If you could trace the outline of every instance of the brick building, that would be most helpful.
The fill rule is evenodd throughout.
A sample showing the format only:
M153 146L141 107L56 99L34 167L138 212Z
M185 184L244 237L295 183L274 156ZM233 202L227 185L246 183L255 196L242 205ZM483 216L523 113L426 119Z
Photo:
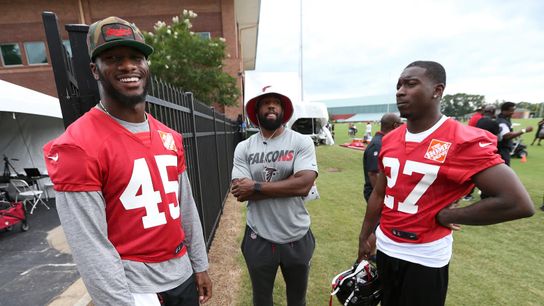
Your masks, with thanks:
M41 15L43 11L51 11L57 15L61 28L66 24L90 24L97 20L114 15L135 23L142 31L151 31L158 20L169 21L185 9L194 11L198 16L193 23L193 30L206 36L226 38L227 51L230 56L224 63L224 71L237 78L241 94L244 70L254 70L260 5L260 0L138 0L126 1L104 0L62 0L56 1L36 0L18 1L0 0L0 71L0 79L54 96L57 96ZM238 107L218 108L233 119L243 111L241 101ZM63 32L61 38L69 45L67 33Z

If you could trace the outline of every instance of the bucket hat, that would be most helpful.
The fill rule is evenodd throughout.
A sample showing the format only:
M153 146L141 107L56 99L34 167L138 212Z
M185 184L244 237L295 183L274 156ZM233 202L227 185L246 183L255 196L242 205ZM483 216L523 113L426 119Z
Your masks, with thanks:
M246 107L246 113L251 122L256 126L260 126L257 117L257 103L265 97L271 95L277 97L281 101L283 113L282 125L289 121L293 114L293 106L292 102L289 97L288 97L273 89L272 86L266 86L262 88L262 93L254 97L247 102Z

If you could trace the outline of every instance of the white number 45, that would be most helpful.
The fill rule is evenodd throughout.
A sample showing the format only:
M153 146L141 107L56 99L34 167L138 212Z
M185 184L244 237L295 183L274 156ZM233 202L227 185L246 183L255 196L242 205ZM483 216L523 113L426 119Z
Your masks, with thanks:
M125 209L129 210L144 207L147 215L142 218L144 228L148 228L166 224L166 218L165 213L159 211L158 204L162 202L161 196L159 191L155 191L152 181L148 165L143 157L134 161L133 169L130 181L120 197L120 200ZM179 185L178 181L172 181L168 180L167 167L172 166L177 166L177 157L173 155L159 155L154 158L159 171L165 194L175 192L176 196L176 203L169 203L168 205L170 214L173 220L179 218L180 214L180 208L177 204ZM141 186L141 194L137 194Z
M414 172L417 173L423 174L423 176L403 202L399 202L397 210L403 212L410 214L416 214L418 211L417 203L422 196L436 179L440 166L432 165L415 161L407 160L403 169L403 174L411 176ZM383 157L383 166L391 168L390 177L387 177L387 186L392 189L396 184L400 168L400 163L397 158ZM391 209L394 209L394 204L395 200L393 196L385 195L384 204Z

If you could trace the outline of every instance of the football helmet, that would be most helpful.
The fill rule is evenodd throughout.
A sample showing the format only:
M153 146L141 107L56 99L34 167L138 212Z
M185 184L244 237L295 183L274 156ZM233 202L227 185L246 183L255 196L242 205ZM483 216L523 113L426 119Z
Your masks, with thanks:
M332 296L336 295L341 304L345 306L375 306L381 301L381 294L380 283L376 267L367 261L363 260L359 264L355 263L353 267L335 276L332 281L331 303L332 305Z

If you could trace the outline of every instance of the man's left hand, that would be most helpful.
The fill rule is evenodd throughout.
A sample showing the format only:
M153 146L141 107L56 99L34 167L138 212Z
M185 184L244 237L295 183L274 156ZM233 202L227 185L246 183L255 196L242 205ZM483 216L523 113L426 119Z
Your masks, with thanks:
M459 224L451 223L443 223L442 218L443 215L446 214L448 209L455 209L459 207L460 205L458 201L457 201L447 206L449 207L444 208L440 211L438 213L436 217L437 222L442 226L450 229L456 231L461 230L461 226Z
M254 186L255 182L254 181L247 178L242 178L244 179L240 179L235 183L233 184L231 192L236 197L238 201L242 202L247 200L250 196L254 194Z
M199 272L195 273L196 283L199 296L199 302L202 304L206 303L212 296L212 283L207 273L207 271L202 271L204 272Z

